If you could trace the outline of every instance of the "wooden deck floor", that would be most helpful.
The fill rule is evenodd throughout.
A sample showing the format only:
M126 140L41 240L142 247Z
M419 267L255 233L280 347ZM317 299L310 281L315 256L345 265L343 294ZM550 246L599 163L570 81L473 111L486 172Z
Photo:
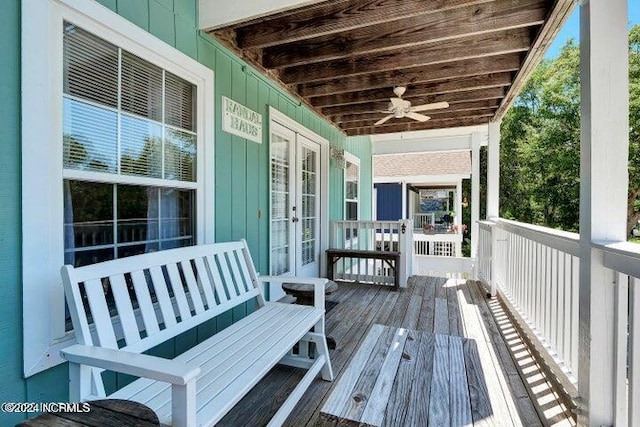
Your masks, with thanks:
M495 301L487 302L482 289L474 282L451 279L420 277L411 277L407 288L396 293L385 287L342 283L339 290L327 299L339 302L326 316L327 334L336 340L337 348L331 351L331 359L336 379L340 377L372 324L378 324L466 337L476 341L491 406L491 415L480 421L482 425L510 426L575 425L567 410L500 309L500 305ZM302 371L292 368L277 366L217 425L221 426L264 426L302 376ZM319 412L335 384L317 379L305 394L284 425L297 427L320 425ZM388 427L397 427L390 421Z

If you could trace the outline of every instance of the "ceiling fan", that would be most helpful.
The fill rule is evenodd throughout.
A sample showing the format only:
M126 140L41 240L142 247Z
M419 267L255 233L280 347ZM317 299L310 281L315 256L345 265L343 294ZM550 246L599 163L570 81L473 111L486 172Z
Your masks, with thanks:
M374 125L380 125L393 118L400 118L407 117L422 122L424 122L430 119L430 117L416 112L447 108L449 107L448 102L440 102L420 105L412 107L410 101L402 99L402 95L406 92L406 87L402 86L397 86L392 90L396 96L391 98L387 111L382 111L390 114L377 121Z

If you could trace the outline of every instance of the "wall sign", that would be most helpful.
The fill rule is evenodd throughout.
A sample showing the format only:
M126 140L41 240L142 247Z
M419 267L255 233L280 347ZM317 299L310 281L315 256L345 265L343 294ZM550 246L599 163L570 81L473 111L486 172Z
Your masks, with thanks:
M262 115L253 111L242 105L226 97L222 96L222 127L223 131L245 138L258 143L262 143Z

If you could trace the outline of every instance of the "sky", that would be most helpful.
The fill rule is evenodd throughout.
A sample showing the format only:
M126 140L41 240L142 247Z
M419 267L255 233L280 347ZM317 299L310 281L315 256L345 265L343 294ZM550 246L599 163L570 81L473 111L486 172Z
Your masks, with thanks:
M558 56L560 49L568 39L573 38L579 43L579 7L576 7L571 15L566 22L545 54L545 58L554 58ZM628 3L629 25L640 24L640 3L636 0L629 0Z

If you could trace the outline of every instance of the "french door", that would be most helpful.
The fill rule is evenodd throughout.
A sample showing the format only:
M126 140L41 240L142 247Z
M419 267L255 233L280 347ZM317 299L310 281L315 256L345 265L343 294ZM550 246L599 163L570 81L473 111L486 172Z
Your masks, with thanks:
M276 275L319 276L320 244L320 145L286 127L272 121L270 125L271 177L271 229L270 233L271 251L271 274Z

